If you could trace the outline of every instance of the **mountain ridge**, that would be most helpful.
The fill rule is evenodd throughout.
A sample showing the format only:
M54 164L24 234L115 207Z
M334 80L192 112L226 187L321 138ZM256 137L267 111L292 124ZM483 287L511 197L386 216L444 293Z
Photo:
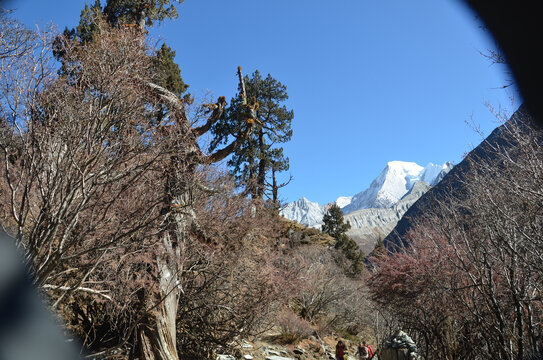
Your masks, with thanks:
M418 181L413 186L408 193L403 196L392 208L373 208L357 210L344 216L345 221L347 221L351 224L351 228L346 234L354 239L364 252L365 254L369 254L373 249L377 241L384 238L395 226L410 206L414 203L425 193L430 189L430 185L423 181Z
M413 162L390 161L376 178L372 182L368 188L350 197L344 196L339 197L334 201L342 210L345 215L362 209L381 208L392 208L412 189L415 183L423 181L431 186L440 180L452 167L452 163L448 162L442 165L437 165L429 163L425 168ZM284 217L310 227L319 228L322 224L322 219L329 205L321 205L303 197L288 204L281 212Z

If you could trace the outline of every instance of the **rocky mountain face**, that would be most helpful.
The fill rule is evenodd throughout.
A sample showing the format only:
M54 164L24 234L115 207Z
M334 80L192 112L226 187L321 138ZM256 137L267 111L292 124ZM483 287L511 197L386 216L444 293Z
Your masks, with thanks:
M396 225L408 208L413 204L425 193L431 188L425 181L418 181L413 186L410 191L406 194L391 208L374 208L358 210L344 216L345 220L350 222L351 228L347 233L350 237L354 239L364 252L368 255L373 249L375 244L379 238L384 239Z
M475 148L458 164L449 172L444 176L442 180L423 195L410 207L385 239L384 243L387 248L392 250L398 247L407 245L406 235L420 217L427 212L431 212L433 207L446 196L460 196L463 192L465 184L463 180L468 173L474 170L472 164L481 161L487 161L495 157L493 148L500 147L513 146L505 139L504 130L507 125L507 123L495 129L481 144ZM523 123L527 126L534 126L533 124L525 123L526 119L531 119L525 104L516 111L508 122L519 122Z
M356 195L349 197L340 197L334 201L342 210L347 221L351 222L351 228L348 235L355 239L366 253L371 250L379 237L384 238L393 228L409 207L432 186L441 180L453 166L449 161L443 165L430 164L424 167L412 162L390 161L369 187ZM304 198L288 204L281 213L284 217L310 227L320 228L322 224L322 219L329 205L321 205Z

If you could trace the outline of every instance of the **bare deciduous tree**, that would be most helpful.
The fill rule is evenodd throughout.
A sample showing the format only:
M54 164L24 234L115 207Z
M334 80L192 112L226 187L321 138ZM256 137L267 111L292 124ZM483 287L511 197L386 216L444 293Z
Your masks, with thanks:
M251 122L229 145L209 155L201 151L198 140L220 116L225 106L224 96L214 104L203 105L208 115L204 124L194 124L187 116L185 102L154 82L144 34L136 30L111 28L102 23L95 41L82 43L60 37L56 37L55 50L63 52L63 74L57 77L52 60L53 32L17 38L19 29L10 23L5 29L12 32L16 47L9 51L10 43L2 48L7 55L2 58L1 113L3 122L2 155L2 219L7 229L15 236L18 246L23 249L37 285L51 293L54 305L65 308L65 297L84 296L115 302L114 295L130 298L137 314L128 318L119 347L130 341L133 355L147 359L178 359L176 328L180 297L183 292L183 277L192 270L184 266L191 263L189 249L198 248L192 242L206 241L208 237L197 216L194 200L196 192L216 192L196 175L200 166L220 161L245 139L251 128ZM159 122L154 115L157 107L168 109ZM87 335L100 332L93 326L87 326ZM82 314L82 307L74 307Z
M350 332L354 334L371 323L370 316L373 307L370 303L366 288L361 278L355 278L347 277L342 267L338 265L338 261L347 261L345 257L336 250L328 249L320 245L304 245L285 255L287 267L296 274L294 278L295 290L291 291L289 305L301 318L317 324L322 334L331 333L338 330Z

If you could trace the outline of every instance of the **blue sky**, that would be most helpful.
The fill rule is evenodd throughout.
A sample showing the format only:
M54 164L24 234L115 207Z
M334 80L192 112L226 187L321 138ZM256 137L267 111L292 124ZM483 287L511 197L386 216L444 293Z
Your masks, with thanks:
M484 103L489 103L496 107L511 105L510 96L516 96L513 89L501 90L509 78L503 66L492 65L478 52L495 47L491 38L480 26L475 16L457 0L339 0L335 1L283 0L268 1L248 0L187 0L177 7L181 17L157 26L151 32L156 39L166 41L177 53L176 59L192 94L199 96L208 91L231 98L237 89L236 68L240 64L246 74L256 70L271 75L286 85L290 98L287 104L295 113L292 141L284 146L291 165L290 172L295 179L280 193L283 200L292 201L302 196L323 204L343 195L352 195L366 188L390 160L413 161L423 166L429 163L460 162L463 154L482 140L464 121L473 119L487 135L498 125ZM9 5L18 9L14 15L27 24L54 22L60 29L76 25L85 0L14 0ZM518 107L520 101L517 97L514 107Z

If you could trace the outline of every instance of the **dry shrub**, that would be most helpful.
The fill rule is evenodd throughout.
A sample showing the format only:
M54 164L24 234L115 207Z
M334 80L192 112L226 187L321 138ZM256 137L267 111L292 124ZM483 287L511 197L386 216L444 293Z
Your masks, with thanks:
M322 335L332 333L339 330L357 333L362 327L367 326L371 321L369 314L373 308L368 298L362 279L347 277L341 267L337 265L336 256L342 256L338 251L318 245L302 245L286 253L283 261L284 265L291 273L295 273L289 306L299 317L315 324Z
M280 342L288 344L295 344L302 340L310 337L315 331L312 325L308 321L301 318L295 313L289 310L283 310L277 318L277 325L281 328L281 333L279 339Z

